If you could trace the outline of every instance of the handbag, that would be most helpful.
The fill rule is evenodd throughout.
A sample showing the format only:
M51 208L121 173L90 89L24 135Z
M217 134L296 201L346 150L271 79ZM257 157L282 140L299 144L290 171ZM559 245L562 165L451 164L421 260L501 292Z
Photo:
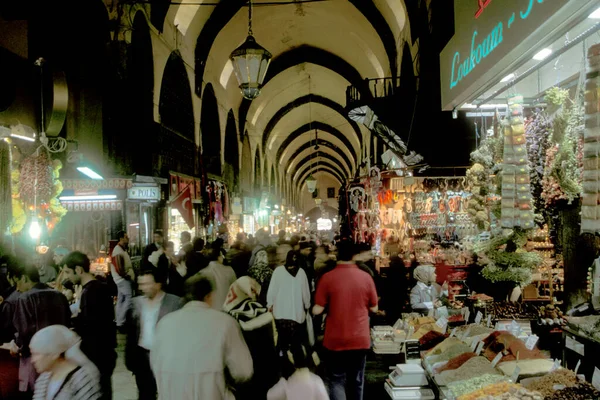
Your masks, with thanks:
M315 337L314 333L312 317L309 311L307 309L306 318L306 324L308 341L310 346L314 346L315 342Z

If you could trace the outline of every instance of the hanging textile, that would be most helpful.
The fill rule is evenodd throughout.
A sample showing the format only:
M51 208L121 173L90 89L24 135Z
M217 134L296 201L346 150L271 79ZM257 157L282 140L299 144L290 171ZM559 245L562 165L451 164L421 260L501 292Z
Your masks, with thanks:
M530 191L530 183L523 114L523 96L515 96L508 99L509 111L508 123L504 125L504 162L502 172L501 224L503 228L521 227L526 229L534 227L534 217L532 209L532 199Z

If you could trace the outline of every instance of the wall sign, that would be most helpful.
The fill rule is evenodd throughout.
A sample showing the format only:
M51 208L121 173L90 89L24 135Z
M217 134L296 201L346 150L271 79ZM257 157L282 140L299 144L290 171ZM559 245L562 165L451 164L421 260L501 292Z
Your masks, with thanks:
M131 200L160 200L161 196L160 188L155 186L133 186L127 190L127 198Z
M442 105L443 110L451 110L469 100L477 93L495 84L517 64L524 57L541 50L539 46L548 36L557 34L562 27L588 9L595 0L455 0L455 34L440 54Z

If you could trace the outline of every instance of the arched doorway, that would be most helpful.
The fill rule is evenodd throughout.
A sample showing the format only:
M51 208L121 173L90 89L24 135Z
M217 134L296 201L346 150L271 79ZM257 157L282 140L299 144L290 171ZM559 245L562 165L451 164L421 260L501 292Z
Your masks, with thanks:
M184 63L178 51L173 51L167 62L162 79L159 106L160 121L163 125L180 134L189 140L194 141L194 119L191 88Z
M241 183L242 191L248 194L251 192L252 186L252 158L251 147L249 139L247 132L244 135L242 143L242 158L241 165L242 163L241 176Z
M270 184L270 189L271 193L277 195L277 179L275 171L275 168L274 163L271 168L270 181L269 186Z
M236 123L233 111L231 109L228 114L225 135L225 146L224 159L223 177L225 181L233 191L237 191L237 187L239 184L239 159L238 140Z
M201 126L202 159L204 167L207 173L213 174L219 176L221 175L221 141L220 122L218 110L218 105L214 91L211 84L207 84L202 95Z
M260 153L258 148L257 148L255 153L254 174L254 189L257 194L261 191L262 180L261 175L261 170Z

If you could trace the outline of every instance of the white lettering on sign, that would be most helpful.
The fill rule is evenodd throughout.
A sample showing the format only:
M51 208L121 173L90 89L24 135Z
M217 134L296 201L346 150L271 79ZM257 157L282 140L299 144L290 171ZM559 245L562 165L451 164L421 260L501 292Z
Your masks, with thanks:
M144 186L135 186L128 189L127 195L128 199L139 200L160 200L161 196L160 190L158 187Z

